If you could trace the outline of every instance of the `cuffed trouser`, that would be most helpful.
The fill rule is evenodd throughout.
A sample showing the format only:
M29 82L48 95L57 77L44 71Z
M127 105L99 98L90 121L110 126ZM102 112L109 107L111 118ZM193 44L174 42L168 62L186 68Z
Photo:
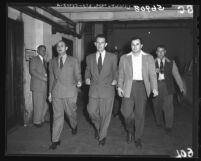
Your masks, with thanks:
M94 98L90 97L89 100L89 102L87 106L87 110L92 121L99 133L99 140L102 140L107 134L107 130L109 126L111 118L112 111L114 99L114 97L110 98Z
M41 92L33 91L32 95L33 101L33 123L36 124L40 124L45 121L45 116L48 110L48 105L46 99L47 99L47 95L46 92Z
M159 95L153 99L153 107L156 120L157 125L161 125L163 122L163 113L164 111L165 127L168 128L172 128L173 124L174 109L173 102L173 94L168 94L168 92L166 84L164 81L158 81L158 85Z
M76 113L77 107L76 103L77 101L77 95L76 97L64 98L54 98L54 96L52 101L53 105L53 129L52 138L52 142L56 142L59 141L60 136L63 128L64 120L64 110L67 115L71 126L73 128L75 128L77 125L77 111Z
M141 138L144 130L145 111L145 109L147 101L147 96L145 86L143 81L138 81L140 82L133 81L132 86L130 98L127 98L123 97L122 102L121 111L125 121L126 128L129 133L133 133L133 129L135 125L135 133L134 135L136 140Z

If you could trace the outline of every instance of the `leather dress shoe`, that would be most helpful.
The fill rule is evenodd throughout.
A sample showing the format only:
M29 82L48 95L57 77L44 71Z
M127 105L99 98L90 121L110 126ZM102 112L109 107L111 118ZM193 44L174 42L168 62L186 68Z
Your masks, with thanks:
M127 142L128 144L132 143L133 139L133 137L132 133L128 133L127 136Z
M72 130L72 134L75 135L77 134L77 126L73 129Z
M106 138L103 138L103 139L99 141L99 145L104 146L106 141Z
M56 141L58 142L52 142L52 143L49 148L50 149L54 150L55 149L56 149L59 144L60 146L61 141Z
M99 139L99 134L97 128L95 131L95 139L99 140L97 139Z
M38 128L42 127L42 126L41 122L40 124L34 124L34 126Z
M142 146L141 139L137 139L135 142L136 147L138 148L142 148Z

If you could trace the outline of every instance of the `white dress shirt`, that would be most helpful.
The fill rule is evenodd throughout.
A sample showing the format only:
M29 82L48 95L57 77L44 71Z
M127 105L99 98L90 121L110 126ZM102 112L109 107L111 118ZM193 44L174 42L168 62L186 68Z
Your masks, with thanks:
M102 60L102 64L103 64L106 52L105 49L101 54ZM99 52L96 52L96 59L98 65L98 60L100 55Z
M43 64L44 62L43 61L43 57L42 56L38 54L42 62Z
M164 80L165 79L164 74L165 73L160 73L159 71L159 75L158 80ZM161 59L157 58L158 66L160 70L160 65ZM163 64L163 68L165 65L165 58L162 59Z
M133 80L143 80L142 75L142 51L138 54L140 55L134 55L132 52L130 53L132 57L132 61L133 73Z
M67 57L67 54L66 54L62 56L59 56L58 62L59 60L59 66L60 64L60 58L62 57L63 66L65 62Z

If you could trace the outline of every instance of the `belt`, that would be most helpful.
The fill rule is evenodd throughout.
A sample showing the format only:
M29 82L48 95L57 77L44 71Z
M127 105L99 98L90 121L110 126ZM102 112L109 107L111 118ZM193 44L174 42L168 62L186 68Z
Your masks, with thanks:
M133 80L133 82L140 83L144 83L144 81L142 80Z
M158 82L165 82L165 80L163 78L162 80L158 80Z

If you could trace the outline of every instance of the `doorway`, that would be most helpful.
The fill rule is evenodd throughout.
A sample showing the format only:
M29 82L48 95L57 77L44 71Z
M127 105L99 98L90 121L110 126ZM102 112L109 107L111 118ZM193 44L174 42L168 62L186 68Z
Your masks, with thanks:
M6 111L5 109L6 115L6 129L7 131L14 127L15 126L23 123L23 117L24 101L23 80L23 49L23 40L24 36L23 27L23 22L15 21L9 18L7 20L7 43L6 64L6 87L5 85L6 98L5 103L6 101Z

